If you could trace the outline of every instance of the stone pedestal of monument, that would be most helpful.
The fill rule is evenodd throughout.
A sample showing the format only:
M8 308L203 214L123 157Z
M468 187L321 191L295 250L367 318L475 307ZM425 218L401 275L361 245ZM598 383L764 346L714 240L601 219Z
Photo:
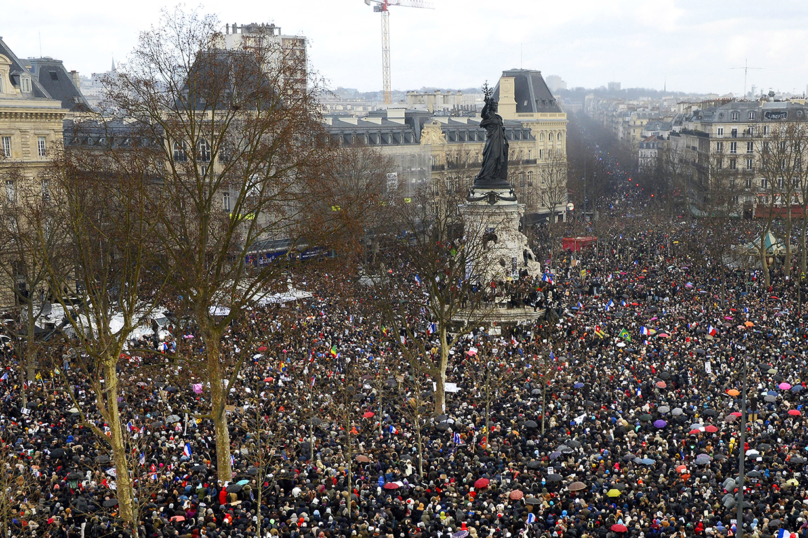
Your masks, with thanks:
M478 251L483 258L474 262L476 276L484 281L505 280L510 277L517 278L526 271L531 277L541 273L540 265L528 244L527 237L519 231L520 222L524 209L517 201L512 189L477 189L471 190L466 203L461 205L460 209L466 228L477 233L483 232L485 246Z

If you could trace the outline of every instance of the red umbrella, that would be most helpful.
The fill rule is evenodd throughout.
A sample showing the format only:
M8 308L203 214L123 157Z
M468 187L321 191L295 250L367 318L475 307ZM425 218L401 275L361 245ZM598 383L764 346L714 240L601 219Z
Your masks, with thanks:
M258 352L263 352L267 351L268 348L266 346L262 346L258 348L257 349Z
M667 386L665 381L658 381L655 385L659 388L666 388Z
M623 532L627 532L627 528L625 525L619 524L613 524L610 529L614 532L623 533Z
M383 488L387 490L394 490L399 488L399 485L395 483L391 482L384 484Z
M482 489L488 487L489 483L489 479L485 478L481 478L476 481L475 481L474 485L476 489Z
M691 430L689 433L689 435L697 435L702 433L702 431L700 430Z
M372 418L374 415L374 413L370 411L368 411L363 414L363 418Z
M512 490L509 495L509 499L514 500L519 500L523 498L524 494L522 491L518 490Z
M716 426L712 425L708 425L705 429L705 431L710 433L714 433L718 431L718 429Z
M788 414L792 416L799 416L801 415L800 411L795 409L792 409L788 411Z

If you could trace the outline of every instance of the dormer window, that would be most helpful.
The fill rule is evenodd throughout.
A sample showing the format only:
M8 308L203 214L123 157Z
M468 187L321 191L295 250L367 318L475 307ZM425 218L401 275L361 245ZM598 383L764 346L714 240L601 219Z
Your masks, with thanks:
M32 90L31 76L23 74L20 78L20 88L22 93L30 93Z

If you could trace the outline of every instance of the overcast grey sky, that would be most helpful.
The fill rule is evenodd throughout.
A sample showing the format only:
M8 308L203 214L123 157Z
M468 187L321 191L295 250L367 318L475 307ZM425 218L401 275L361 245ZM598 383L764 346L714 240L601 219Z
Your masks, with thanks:
M766 2L703 0L653 2L632 0L488 0L433 0L435 10L390 7L393 89L415 89L425 86L464 88L496 80L502 70L520 66L562 76L570 86L596 87L615 79L627 87L643 86L661 89L666 79L668 90L740 94L743 89L743 71L729 69L748 63L764 70L749 71L748 85L802 93L808 83L808 3L804 0L770 0ZM12 16L6 12L0 21L0 34L19 57L37 56L41 54L62 59L68 67L86 74L108 70L112 56L121 61L136 44L137 34L159 21L162 0L137 0L133 2L43 0L15 4ZM287 32L309 37L311 65L334 87L343 86L368 91L381 89L381 47L380 16L361 0L236 0L214 2L207 0L198 5L225 23L273 22Z

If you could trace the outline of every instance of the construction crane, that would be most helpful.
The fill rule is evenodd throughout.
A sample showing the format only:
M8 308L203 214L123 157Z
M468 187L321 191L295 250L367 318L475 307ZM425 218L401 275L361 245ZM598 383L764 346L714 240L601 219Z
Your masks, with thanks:
M373 11L381 13L382 19L382 57L383 79L383 100L384 104L392 104L392 96L390 60L389 6L397 6L427 9L435 9L430 1L422 0L364 0L366 5L373 5Z

